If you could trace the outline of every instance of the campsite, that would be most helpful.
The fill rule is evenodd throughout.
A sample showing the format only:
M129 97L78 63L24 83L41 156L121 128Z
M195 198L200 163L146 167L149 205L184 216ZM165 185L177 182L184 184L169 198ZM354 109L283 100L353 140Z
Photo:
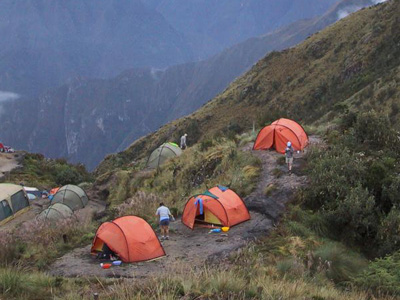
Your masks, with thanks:
M51 2L15 3L5 0L1 10L0 26L12 42L19 36L15 49L4 44L3 59L16 61L21 51L37 66L41 66L40 77L26 61L0 76L0 245L0 300L112 300L144 299L255 300L394 300L400 297L400 34L400 1L351 0L309 1L212 1L198 0L195 6L189 1L83 1L78 4ZM199 46L227 42L222 48L196 50ZM274 16L278 17L267 31L260 24ZM235 35L209 35L217 29L222 31L231 29ZM249 22L260 29L257 34L249 34ZM133 54L142 53L128 69Z
M277 165L277 159L280 155L274 152L258 152L257 154L263 162L262 178L267 179L259 183L255 191L244 200L247 205L255 208L250 210L251 219L231 228L226 234L211 234L209 227L197 227L193 230L190 229L179 220L171 224L171 240L162 243L167 256L153 261L136 264L124 264L120 267L113 267L108 270L101 269L90 254L90 245L75 250L59 259L50 267L52 276L84 277L88 274L99 277L105 277L145 279L167 272L174 272L178 269L189 269L207 263L216 263L221 264L235 251L246 245L248 241L256 239L264 235L273 228L274 222L283 211L285 202L288 201L293 191L305 183L305 176L299 176L275 178L269 176L276 167L282 170L286 167ZM265 186L274 185L279 187L279 197L275 194L266 197L263 191ZM269 212L273 217L266 218L263 211L258 211L260 206L268 207ZM244 151L251 151L252 144L245 147ZM313 136L313 143L319 143L318 139ZM295 165L301 165L300 157ZM277 198L280 200L275 202L273 198Z
M214 262L222 263L228 259L232 252L245 246L248 242L266 234L273 227L275 222L283 211L285 202L289 200L294 190L305 183L305 177L301 175L288 178L283 177L275 178L270 176L273 170L280 169L283 173L286 166L278 164L280 154L274 151L253 152L261 161L263 178L267 180L259 182L258 187L249 196L242 200L235 192L226 187L220 185L212 188L203 193L189 197L182 202L182 213L185 220L189 220L186 216L194 213L190 212L185 213L185 208L196 207L200 223L194 227L194 217L190 221L192 225L188 228L186 223L179 219L171 224L171 240L160 243L155 233L153 238L161 245L160 252L153 257L140 258L131 262L127 258L121 266L104 270L99 265L99 261L93 253L94 249L102 249L101 245L94 239L93 244L78 248L57 259L48 269L48 273L54 276L75 277L83 277L92 276L110 278L134 278L142 280L166 272L172 272L176 269L191 268ZM101 201L92 201L85 191L75 185L66 185L52 190L53 196L51 200L38 198L31 204L32 209L3 225L2 230L10 230L34 218L50 224L56 224L64 219L72 218L82 222L94 214L99 214L106 207L101 205ZM125 230L121 225L115 226L112 240L119 239L118 243L130 242L130 239L119 233ZM264 192L265 186L279 186L279 201L273 200L278 192L266 196ZM231 227L227 233L210 233L210 228L217 228L225 225ZM259 210L259 205L269 207L269 214L276 214L271 218L265 218L264 212ZM200 204L194 204L194 200L202 198L202 206L204 210L204 216L200 215ZM97 232L103 232L108 224L112 226L113 222L107 222L97 228ZM134 232L142 234L139 225L128 225L128 228L135 228ZM252 151L253 143L244 146L242 151ZM296 165L301 165L301 155L299 155ZM120 258L124 257L124 253L117 251ZM210 206L210 201L219 204ZM22 186L16 185L17 189L22 190ZM162 167L162 163L157 163L158 168ZM127 249L122 245L117 249ZM203 226L208 222L213 225ZM153 253L146 250L142 253ZM110 241L110 247L115 242ZM314 142L319 140L313 137ZM163 163L169 163L165 159ZM250 207L250 212L246 207ZM225 203L228 207L224 208Z

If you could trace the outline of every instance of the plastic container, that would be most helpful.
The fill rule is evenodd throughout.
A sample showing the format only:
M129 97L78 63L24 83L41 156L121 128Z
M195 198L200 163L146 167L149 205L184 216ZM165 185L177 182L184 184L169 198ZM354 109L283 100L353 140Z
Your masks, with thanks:
M110 263L101 263L100 266L104 269L108 269L113 265Z
M112 265L116 266L120 266L122 263L122 261L118 260L117 261L113 261L112 264Z
M220 229L224 232L228 232L230 228L228 227L223 227Z
M210 232L217 233L221 232L221 230L219 227L218 229L214 229L210 230Z

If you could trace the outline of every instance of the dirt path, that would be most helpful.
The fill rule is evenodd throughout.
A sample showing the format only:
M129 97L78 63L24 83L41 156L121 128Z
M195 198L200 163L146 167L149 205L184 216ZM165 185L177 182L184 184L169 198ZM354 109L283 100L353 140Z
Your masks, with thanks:
M155 261L132 264L126 264L106 270L100 268L99 261L90 256L90 245L72 251L56 261L49 269L49 273L56 276L77 277L95 276L100 277L124 277L140 279L163 273L167 270L172 271L176 268L190 268L204 264L209 260L222 260L235 250L246 245L249 239L254 239L266 235L284 210L285 204L291 197L296 189L306 183L306 177L299 171L304 163L303 154L298 154L294 161L294 171L293 175L288 175L285 165L279 164L279 159L283 156L273 151L257 151L253 152L261 159L263 168L260 181L255 191L244 200L250 211L251 220L234 227L226 234L209 234L209 229L203 228L197 228L193 231L189 230L178 220L171 224L171 237L169 241L163 241L163 247L168 255ZM251 144L242 150L251 151ZM312 137L311 142L315 144L319 140ZM272 186L267 194L265 190L267 186Z
M20 160L21 154L17 153L0 153L0 179L6 175L7 173L16 168L20 167Z

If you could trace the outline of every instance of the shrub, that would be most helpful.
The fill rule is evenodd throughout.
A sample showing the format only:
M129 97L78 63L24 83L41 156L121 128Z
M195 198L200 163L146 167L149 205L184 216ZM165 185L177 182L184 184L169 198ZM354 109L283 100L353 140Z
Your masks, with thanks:
M360 257L360 256L350 252L346 249L335 243L327 243L318 248L314 253L314 264L316 269L323 270L326 274L328 278L332 280L336 283L339 283L348 281L355 276L360 272L366 267L366 261Z
M375 237L378 222L375 207L375 200L373 196L369 195L368 191L360 186L356 186L350 190L343 200L328 202L321 213L325 216L332 227L338 233L349 242L366 243Z
M200 142L200 151L205 151L209 149L209 148L213 146L213 141L211 140L204 140Z
M61 185L61 186L69 184L78 184L82 182L83 178L81 174L74 168L67 164L62 164L64 165L57 165L55 168L55 181L57 185Z
M5 266L10 264L18 259L21 254L20 251L21 253L20 245L12 234L8 232L4 231L0 232L0 266Z
M369 264L368 268L362 272L362 273L355 277L354 282L363 288L371 290L378 294L383 293L390 293L394 295L400 296L400 252L396 252L392 255L386 256L386 257L377 259Z
M357 120L354 125L354 135L358 142L366 146L375 150L384 149L390 147L394 147L395 149L399 149L399 142L396 133L392 128L389 120L387 116L379 115L374 111L369 112L358 115Z

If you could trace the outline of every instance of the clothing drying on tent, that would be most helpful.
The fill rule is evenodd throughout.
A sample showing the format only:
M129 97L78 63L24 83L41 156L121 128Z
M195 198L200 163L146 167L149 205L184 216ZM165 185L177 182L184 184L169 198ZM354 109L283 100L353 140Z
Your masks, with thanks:
M152 168L157 168L164 163L167 159L182 155L182 151L178 145L174 143L166 143L164 144L163 144L152 152L149 158L147 163L147 167Z
M151 260L165 255L165 252L153 229L151 227L146 221L141 218L134 216L127 216L118 218L111 222L104 222L98 229L92 245L91 252L94 255L98 255L98 253L102 253L103 250L108 248L114 253L124 262L137 262ZM108 247L104 247L105 243Z
M290 141L294 150L298 151L304 149L308 144L309 140L307 135L303 128L299 124L292 120L282 118L265 127L260 131L253 146L253 150L265 150L273 148L280 153L285 153L285 149L288 141Z
M30 207L29 200L22 186L19 185L2 183L0 186L0 225L6 223L12 218L26 211Z
M193 196L188 200L183 211L182 220L183 224L192 229L197 225L206 226L214 225L224 227L231 227L250 219L250 215L246 206L240 196L230 189L222 186L216 186L201 194Z
M33 187L29 187L23 186L24 189L26 193L33 194L37 198L41 197L41 191L38 190L40 189Z
M55 195L58 191L60 188L61 187L55 187L57 188L52 188L49 193L51 195Z
M88 199L87 195L83 189L75 185L68 185L61 187L54 196L52 200L52 203L62 203L68 206L73 210L75 210L83 208L87 205L88 201Z
M48 209L43 210L37 217L38 220L47 221L47 220L52 221L56 221L74 216L74 213L72 209L68 206L62 203L56 203L51 205L47 208Z

